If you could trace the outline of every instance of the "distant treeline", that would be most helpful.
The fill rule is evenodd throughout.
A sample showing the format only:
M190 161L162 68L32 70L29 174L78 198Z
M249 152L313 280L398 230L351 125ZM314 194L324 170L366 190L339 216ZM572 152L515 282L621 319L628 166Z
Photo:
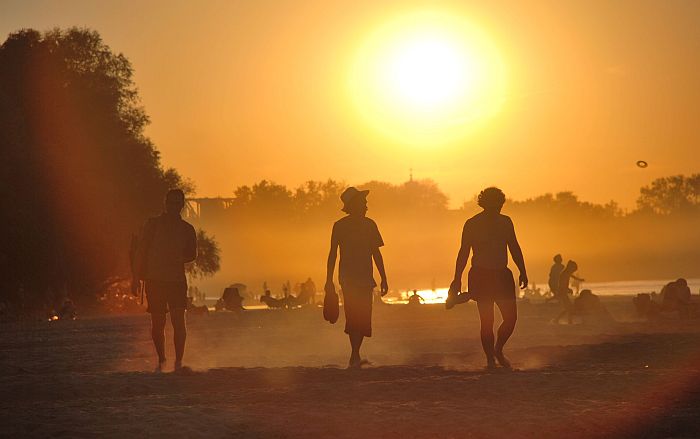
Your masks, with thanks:
M640 189L636 209L624 212L614 201L604 204L586 203L570 192L548 194L525 200L508 200L503 211L514 219L532 280L544 284L553 254L560 253L579 262L581 274L589 280L612 280L692 277L700 274L700 173L688 177L682 175L659 179ZM341 215L339 195L348 184L338 181L310 182L293 189L265 180L251 186L240 186L233 191L234 196L225 207L212 200L197 222L213 232L221 243L224 261L221 274L203 284L205 288L216 289L235 280L250 283L257 291L264 280L275 287L286 280L299 281L311 276L322 280L331 223ZM392 287L397 288L444 286L448 284L464 220L479 211L475 197L457 209L448 208L448 197L430 179L396 184L373 181L357 186L370 190L368 215L377 220L386 242L384 251Z
M65 295L88 304L107 291L123 287L129 276L128 251L131 237L149 216L160 213L165 192L176 186L193 195L195 187L174 170L163 168L158 150L143 132L149 120L141 105L129 61L121 54L114 54L95 31L74 28L41 33L30 29L12 33L0 47L0 198L3 202L0 219L3 229L0 240L0 313L29 314L54 306ZM664 178L641 190L637 210L623 213L614 203L599 205L582 202L569 192L521 201L509 201L503 210L514 218L532 279L543 282L553 253L578 260L582 274L591 279L664 278L700 276L699 175ZM341 215L339 196L345 186L344 182L310 182L294 190L266 181L234 190L231 204L209 212L203 210L197 225L216 235L219 245L203 232L198 233L203 257L190 271L192 276L205 276L217 271L220 252L222 273L202 284L207 293L238 280L257 290L265 279L273 289L288 279L294 282L311 276L322 281L332 221ZM384 252L391 287L406 288L448 285L464 219L478 210L472 200L459 209L448 209L448 197L431 181L412 181L399 185L373 181L360 186L371 190L369 214L378 221L386 243Z

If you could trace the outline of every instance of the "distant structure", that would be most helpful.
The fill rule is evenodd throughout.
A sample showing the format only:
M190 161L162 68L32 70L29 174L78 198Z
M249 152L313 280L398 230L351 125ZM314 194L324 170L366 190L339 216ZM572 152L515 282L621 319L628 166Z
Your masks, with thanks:
M223 215L225 211L233 205L234 198L225 198L218 197L214 198L190 198L186 200L185 206L182 217L186 220L198 221L207 220L213 220Z

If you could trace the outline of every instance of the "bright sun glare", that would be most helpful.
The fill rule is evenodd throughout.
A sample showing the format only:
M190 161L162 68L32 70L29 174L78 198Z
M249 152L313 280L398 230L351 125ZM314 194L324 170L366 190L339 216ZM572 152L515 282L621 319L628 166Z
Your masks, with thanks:
M386 134L406 143L439 143L461 137L481 121L495 113L502 106L505 90L505 76L503 64L495 47L482 31L466 21L446 13L424 12L403 16L380 28L368 38L359 51L350 76L350 93L359 111L370 124Z

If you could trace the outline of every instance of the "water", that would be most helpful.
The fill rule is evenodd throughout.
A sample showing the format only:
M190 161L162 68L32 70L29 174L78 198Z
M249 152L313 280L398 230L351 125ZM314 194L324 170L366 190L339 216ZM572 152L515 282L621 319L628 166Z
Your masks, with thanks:
M603 296L622 295L634 296L639 293L650 293L654 291L659 293L664 285L674 279L666 280L643 280L604 282L582 282L579 287L579 291L585 289L590 289L594 294ZM435 290L427 289L422 289L416 291L424 299L424 303L444 303L447 297L448 288L436 288ZM384 298L384 301L388 303L407 303L408 297L412 293L409 291L401 291L399 292L393 292ZM692 294L696 294L700 293L700 279L688 279L688 283ZM267 309L266 305L256 303L250 304L251 300L247 300L244 306L248 309ZM213 305L219 297L207 297L206 303L213 311ZM543 284L538 284L544 293L549 288Z
M659 293L664 285L674 279L667 280L618 281L612 282L582 282L579 287L579 291L585 289L590 289L594 294L603 296L620 295L627 295L631 296L641 293L650 293L654 291ZM424 299L424 303L444 303L447 297L448 288L438 288L434 290L418 290L417 293ZM408 291L402 291L398 296L392 295L384 299L389 303L406 303L409 295L412 294ZM693 294L698 294L700 291L700 279L688 279L688 284ZM544 285L537 285L544 293L548 288Z

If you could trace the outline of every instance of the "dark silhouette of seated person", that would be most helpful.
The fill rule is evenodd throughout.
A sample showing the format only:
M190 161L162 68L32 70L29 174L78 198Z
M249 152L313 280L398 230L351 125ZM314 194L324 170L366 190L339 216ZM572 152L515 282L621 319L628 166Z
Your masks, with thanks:
M412 294L408 299L408 305L414 306L419 305L420 305L424 302L424 298L417 293L417 290L413 290Z
M60 307L58 311L57 316L62 320L73 320L77 319L77 309L73 301L69 298L65 298Z
M646 293L641 293L633 298L633 303L635 307L636 312L639 317L644 318L651 321L658 319L661 309L660 304L653 300L652 294Z
M239 289L235 287L229 287L224 290L221 299L223 303L224 309L237 312L238 311L244 310L243 304L244 298L240 294Z
M691 292L686 280L685 278L680 278L675 281L671 282L664 286L661 292L662 298L661 310L664 312L677 312L681 318L688 318L691 314L693 306L691 302Z
M492 186L483 190L478 197L478 203L484 210L466 221L463 229L461 245L456 262L454 279L451 283L446 304L448 308L456 302L460 302L462 295L476 300L481 322L481 341L489 369L495 367L495 361L505 368L510 368L510 362L503 353L504 345L513 333L517 319L516 289L512 272L507 268L509 251L519 270L519 286L523 289L529 285L523 255L515 233L513 222L508 216L501 214L502 207L505 202L505 194L499 189ZM460 295L462 275L473 248L472 265L468 274L468 293ZM494 304L499 308L503 321L497 332L497 337L494 341Z
M263 296L261 296L260 301L268 306L269 308L278 309L287 308L287 300L283 298L284 299L278 299L271 296L270 290L266 290Z
M194 297L190 296L189 298L188 296L188 302L187 309L188 313L195 315L207 315L209 314L209 310L207 306L203 305L199 306L194 303Z
M290 294L287 298L287 305L290 307L297 307L305 305L314 303L314 297L316 293L315 288L313 282L310 278L305 282L300 285L300 291L298 297Z
M574 301L572 311L575 316L579 316L584 322L588 322L589 320L602 321L600 322L613 320L607 308L602 303L597 295L593 294L590 289L583 289Z
M568 323L572 325L573 311L573 306L570 295L573 295L573 290L569 287L573 273L577 271L578 267L575 261L570 260L560 275L558 287L557 287L554 298L560 303L562 309L559 315L553 321L558 324L562 317L567 316Z
M327 275L324 289L327 296L336 294L333 279L338 251L340 251L339 280L343 293L345 320L345 331L348 335L351 347L349 368L358 368L364 363L360 355L360 349L364 338L372 336L372 315L373 293L376 283L373 277L373 260L381 277L380 288L382 297L388 292L388 284L380 248L384 243L376 223L366 216L368 191L360 191L353 187L349 187L341 195L342 209L347 215L334 223L331 235L331 243L327 263Z

